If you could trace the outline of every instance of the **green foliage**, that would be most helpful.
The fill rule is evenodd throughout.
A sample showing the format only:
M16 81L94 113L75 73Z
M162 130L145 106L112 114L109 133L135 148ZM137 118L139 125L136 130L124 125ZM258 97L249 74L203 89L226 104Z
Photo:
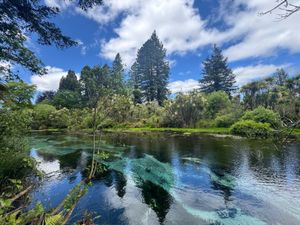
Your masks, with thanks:
M218 127L226 127L226 128L231 126L231 125L235 123L236 119L232 114L227 114L223 115L220 115L215 118L214 123L215 121L215 126Z
M48 20L59 12L58 8L49 7L38 1L29 0L27 1L1 1L0 8L0 18L1 22L0 31L1 40L0 47L1 56L0 60L4 60L14 64L20 65L26 68L35 74L41 74L45 72L43 64L36 56L26 45L27 38L23 33L33 33L37 35L38 40L38 44L49 45L53 44L60 48L69 47L74 45L77 43L68 37L63 35L60 29L56 27L54 23ZM12 73L10 68L1 67L0 71L11 75Z
M52 102L53 99L56 93L53 91L46 91L42 92L42 93L38 95L36 102L36 104L40 103L44 102L42 103L50 104L48 103Z
M52 104L57 108L64 108L64 107L69 109L74 108L79 108L81 105L81 96L79 92L72 91L68 90L61 90L56 93L53 99Z
M11 82L13 81L6 83L7 90L7 94L6 98L5 105L9 107L18 108L28 107L32 105L31 102L31 98L32 98L35 91L35 86L33 85L29 85L23 82Z
M70 109L69 112L68 125L68 129L73 130L81 130L87 128L91 128L92 126L92 121L91 110L87 108L82 108L84 109Z
M55 112L56 110L54 106L46 104L38 104L34 107L32 115L33 119L33 120L31 124L32 129L44 129L51 128L51 122L50 118L51 114Z
M215 121L211 119L201 119L197 121L196 126L198 128L211 128L216 127Z
M87 107L93 108L97 107L98 102L99 98L104 96L110 94L111 90L110 88L109 90L110 84L110 68L106 65L102 66L96 66L92 68L88 66L86 66L82 69L80 79L82 96L83 100L86 104Z
M142 100L150 102L151 101L157 101L161 106L167 98L168 91L167 87L169 75L169 67L168 63L166 59L166 51L157 36L155 30L148 41L147 40L139 50L137 56L136 61L132 68L132 80L134 81L135 97L139 103L141 99ZM139 90L142 94L141 98L137 94Z
M125 82L124 77L124 67L120 54L118 53L115 58L113 62L111 70L110 83L110 87L115 94L126 94L127 91Z
M237 122L231 126L230 131L233 134L247 137L252 138L266 138L271 136L272 134L272 129L270 128L270 124L266 123L254 122L256 121L250 120L243 120Z
M57 90L61 91L65 90L74 92L78 92L80 89L80 85L76 75L74 71L70 70L69 70L67 75L66 77L62 77L59 84L59 89Z
M242 119L245 120L252 120L256 122L264 123L268 123L270 124L272 128L277 128L281 127L281 123L279 115L273 111L269 109L267 109L263 107L258 107L252 111L248 111L243 115Z
M206 59L203 63L203 69L202 73L203 77L200 81L201 85L201 90L206 93L209 93L217 91L224 91L228 94L229 94L237 88L234 86L235 82L235 76L230 68L228 67L227 62L227 58L224 57L220 48L216 47L216 45L214 45L213 51L211 56Z
M69 110L65 108L61 108L63 109L53 111L49 116L49 119L51 123L51 127L54 128L59 128L59 129L63 128L67 128L69 125L69 120L70 116L69 114Z
M64 48L73 46L77 44L77 42L62 34L61 30L52 22L51 18L59 13L59 9L56 7L50 7L45 5L43 1L29 0L21 0L19 1L1 1L0 6L0 34L1 38L0 47L0 61L8 62L13 65L20 65L27 69L34 74L44 74L45 72L44 65L36 56L34 52L30 50L26 44L27 36L31 34L36 35L38 43L44 45L54 45L59 48ZM92 7L97 4L101 4L103 0L79 0L77 2L78 6L85 10ZM10 79L18 75L13 73L11 67L0 66L0 73L5 75L5 79ZM1 75L0 80L3 78Z
M3 187L9 195L17 191L21 188L19 180L22 179L31 172L34 165L32 160L27 153L28 147L27 143L23 137L29 127L30 119L30 114L25 110L14 110L5 108L1 108L0 111L0 159L0 192Z
M205 106L206 100L202 94L198 92L191 92L193 93L185 94L179 93L173 101L167 102L165 107L166 109L164 124L165 126L176 127L194 127L196 123L199 119L203 117L204 113Z
M219 91L217 92L213 92L207 95L207 102L206 111L209 118L214 118L218 112L225 111L229 106L230 108L230 100L228 94L223 91Z

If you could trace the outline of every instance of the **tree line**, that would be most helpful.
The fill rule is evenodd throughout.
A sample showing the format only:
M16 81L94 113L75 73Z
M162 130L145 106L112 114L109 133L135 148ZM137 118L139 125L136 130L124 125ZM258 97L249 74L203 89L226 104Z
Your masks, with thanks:
M299 119L299 110L300 106L299 95L299 75L291 77L282 69L278 69L273 75L267 78L246 84L239 89L236 84L235 76L220 48L213 46L212 52L203 63L202 77L199 81L200 89L187 93L178 93L174 96L170 95L167 86L170 69L166 57L166 52L155 31L138 51L136 59L127 76L120 54L117 54L111 66L107 65L86 66L82 68L79 76L71 69L66 76L61 78L57 92L46 91L40 94L37 99L36 105L32 106L30 99L34 92L34 87L25 83L9 82L8 86L10 90L10 100L5 104L15 103L20 108L25 106L30 108L32 118L31 129L63 128L74 129L81 129L92 128L93 123L97 122L97 129L116 127L184 127L197 128L230 127L237 122L248 121L245 125L248 129L262 125L254 123L267 123L265 130L274 129L280 129L296 123ZM92 110L97 110L97 116L92 116ZM252 117L245 116L246 112L252 112Z

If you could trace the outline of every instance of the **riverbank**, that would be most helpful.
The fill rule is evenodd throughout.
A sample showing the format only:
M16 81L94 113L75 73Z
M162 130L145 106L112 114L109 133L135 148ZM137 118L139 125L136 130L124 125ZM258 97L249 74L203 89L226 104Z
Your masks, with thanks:
M104 131L109 132L167 132L186 133L202 133L221 134L228 134L230 133L230 129L228 128L153 128L146 127L142 128L118 128L104 129Z
M194 134L198 133L213 134L219 134L230 135L230 128L156 128L144 127L142 128L107 128L102 130L102 131L107 132L111 132L130 133L151 132L171 132L185 134ZM32 130L32 132L64 132L68 133L87 134L92 134L93 130L91 129L74 130L60 129L44 129L42 130ZM300 137L300 129L298 128L299 129L294 129L291 135L298 137Z

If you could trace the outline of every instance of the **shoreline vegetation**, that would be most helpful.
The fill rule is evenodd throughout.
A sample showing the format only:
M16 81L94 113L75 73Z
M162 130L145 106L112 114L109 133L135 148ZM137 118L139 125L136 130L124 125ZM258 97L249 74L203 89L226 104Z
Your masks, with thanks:
M131 127L133 128L107 128L102 130L98 130L98 132L124 133L128 133L159 132L167 133L190 134L220 134L230 136L237 136L239 135L234 135L230 133L230 128L155 128L147 127L135 128ZM50 129L32 130L29 132L34 133L55 132L66 132L70 134L93 134L93 130L91 129L73 130L64 129L60 129L52 128L54 129ZM291 135L295 137L300 137L300 128L297 128L292 131Z

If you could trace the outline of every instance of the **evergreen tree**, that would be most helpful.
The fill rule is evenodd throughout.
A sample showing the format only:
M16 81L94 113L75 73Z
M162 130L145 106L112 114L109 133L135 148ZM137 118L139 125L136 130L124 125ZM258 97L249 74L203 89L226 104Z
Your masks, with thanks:
M53 91L45 91L43 92L37 97L36 104L40 103L44 101L49 101L50 103L53 99L56 93Z
M276 84L282 86L283 86L288 78L288 74L286 72L283 68L279 68L281 69L277 69L275 74L274 75Z
M210 93L216 91L225 91L228 95L229 93L229 96L232 91L236 90L235 83L235 76L230 68L228 67L227 62L227 58L225 58L222 54L222 50L215 45L214 44L213 52L211 56L206 59L203 63L203 68L204 66L202 73L203 77L200 81L201 86L201 90L206 93Z
M101 97L108 93L109 87L110 81L109 83L110 68L106 65L102 66L104 67L98 66L96 66L92 68L88 66L86 66L82 69L80 78L81 90L83 101L85 104L92 108L96 107L99 99Z
M138 51L135 68L135 78L138 83L136 83L136 90L141 90L143 98L143 100L150 101L156 100L161 106L163 102L167 97L168 91L167 86L169 75L169 63L165 60L166 56L166 50L161 43L158 38L155 31L154 31L150 39L146 41L143 45Z
M59 84L59 91L63 90L74 91L79 91L80 87L80 86L79 82L74 71L70 70L69 70L67 75L66 77L62 77Z
M124 94L126 91L125 83L124 78L124 68L120 54L118 53L115 58L112 65L111 74L111 89L117 94Z
M137 63L135 62L132 66L130 72L130 85L132 89L133 99L134 97L134 102L135 104L139 103L138 104L142 103L142 93L140 89L139 88L139 82L140 84L139 78L137 74Z

